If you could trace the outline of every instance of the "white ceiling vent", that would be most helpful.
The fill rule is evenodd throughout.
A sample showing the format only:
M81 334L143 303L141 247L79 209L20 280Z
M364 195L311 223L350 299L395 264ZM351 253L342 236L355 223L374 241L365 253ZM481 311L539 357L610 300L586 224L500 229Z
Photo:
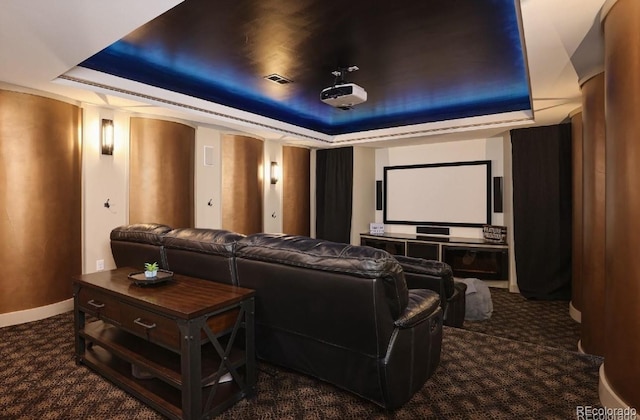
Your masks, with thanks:
M264 79L280 84L288 84L293 82L289 79L285 77L275 73L263 77L265 78Z

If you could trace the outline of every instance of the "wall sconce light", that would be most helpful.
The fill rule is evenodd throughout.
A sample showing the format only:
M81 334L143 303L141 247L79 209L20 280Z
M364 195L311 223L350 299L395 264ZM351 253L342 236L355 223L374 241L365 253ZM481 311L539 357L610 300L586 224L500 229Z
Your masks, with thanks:
M280 171L279 166L277 162L271 162L270 171L271 184L275 184L278 182L280 175Z
M107 119L101 119L101 153L104 155L112 155L114 146L114 139L113 120Z

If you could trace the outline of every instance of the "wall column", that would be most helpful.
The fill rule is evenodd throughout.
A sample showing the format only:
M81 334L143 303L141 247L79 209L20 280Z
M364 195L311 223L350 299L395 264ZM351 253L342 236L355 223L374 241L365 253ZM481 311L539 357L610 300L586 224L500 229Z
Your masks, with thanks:
M81 274L82 237L81 232L81 141L79 135L81 124L81 110L75 105L35 95L0 90L0 198L0 251L3 274L0 278L0 315L39 308L63 302L72 298L71 276ZM28 320L40 319L40 313L32 316L30 312ZM0 327L6 321L0 320Z
M310 236L310 149L291 146L284 146L282 150L283 154L282 167L283 171L282 176L283 187L282 202L287 204L283 206L283 233L306 236Z
M175 122L146 118L135 117L130 119L130 157L129 200L129 223L162 223L175 228L194 226L194 168L195 128Z
M222 214L222 228L228 230L244 234L250 234L263 232L263 204L265 163L264 162L264 141L259 139L240 135L224 134L221 141L222 150L222 194L221 198Z
M606 191L606 262L607 284L605 310L605 328L607 335L604 350L605 361L600 370L600 397L602 404L609 407L622 406L640 407L640 259L637 254L640 249L640 137L640 76L640 0L619 0L606 3L602 11L605 45L606 138L606 164L607 168Z
M572 169L573 173L572 178L573 182L572 201L572 293L569 311L572 318L577 322L581 322L582 302L583 264L583 151L583 126L582 111L570 114L572 129Z
M583 306L581 315L582 321L580 347L583 352L603 356L606 333L604 326L605 287L605 132L604 93L604 74L600 73L586 81L582 86L583 152L583 229L582 256L583 260L582 275L582 300Z

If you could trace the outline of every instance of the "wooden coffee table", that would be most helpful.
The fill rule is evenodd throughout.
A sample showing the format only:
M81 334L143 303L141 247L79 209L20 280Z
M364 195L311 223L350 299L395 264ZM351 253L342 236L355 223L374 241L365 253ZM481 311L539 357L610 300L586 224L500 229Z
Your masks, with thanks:
M114 270L82 275L74 277L74 321L76 360L94 370L168 417L190 419L211 418L242 398L255 395L256 375L254 336L254 291L247 289L175 274L170 281L148 286L135 286L127 275L137 270L131 268L121 268ZM219 379L230 376L232 380L223 382Z

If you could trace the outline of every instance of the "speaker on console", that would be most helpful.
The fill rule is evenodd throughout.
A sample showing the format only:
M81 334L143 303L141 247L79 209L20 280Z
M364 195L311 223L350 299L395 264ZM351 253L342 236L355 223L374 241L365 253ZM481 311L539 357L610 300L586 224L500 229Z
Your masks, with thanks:
M451 230L447 227L440 227L422 226L418 226L416 229L416 233L418 234L437 235L449 235Z
M383 210L383 200L382 181L377 179L376 184L376 210Z
M503 213L503 177L493 177L493 207L495 213Z

